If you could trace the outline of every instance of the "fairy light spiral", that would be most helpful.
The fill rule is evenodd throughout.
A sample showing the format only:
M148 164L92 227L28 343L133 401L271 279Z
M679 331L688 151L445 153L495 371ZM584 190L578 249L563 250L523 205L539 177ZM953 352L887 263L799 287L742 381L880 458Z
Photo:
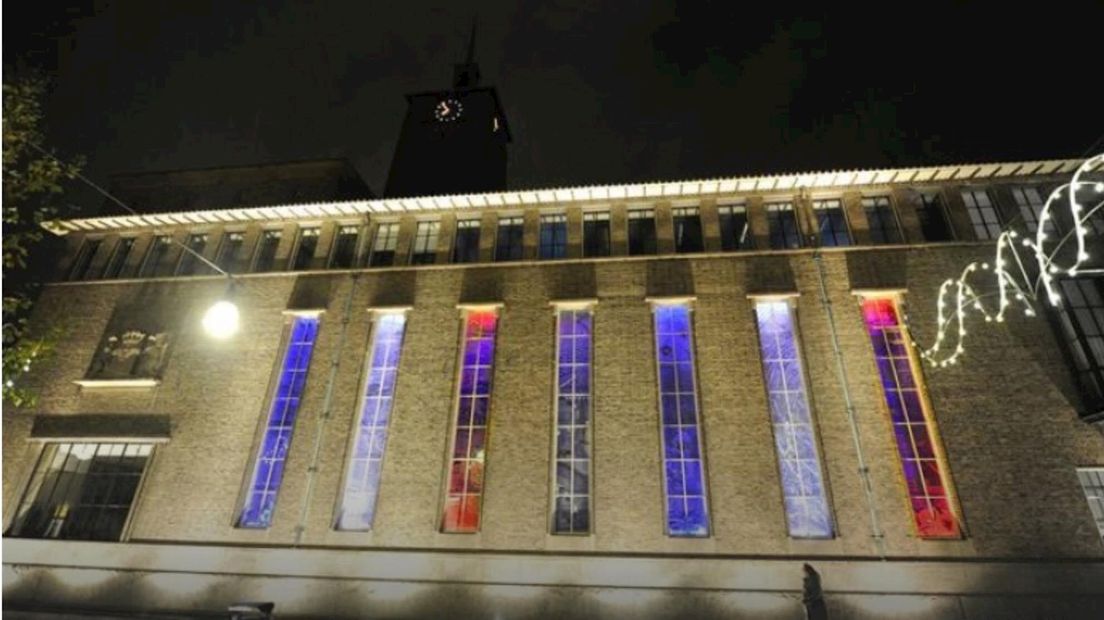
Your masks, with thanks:
M1040 299L1055 307L1061 306L1062 298L1056 280L1062 276L1076 276L1079 269L1091 258L1085 245L1089 232L1085 222L1104 206L1104 183L1081 181L1085 173L1098 172L1104 165L1104 152L1084 161L1073 174L1071 181L1056 188L1050 193L1038 215L1038 225L1033 238L1023 236L1014 230L1003 230L996 240L995 256L992 263L975 261L968 264L956 278L949 278L940 284L937 301L937 329L934 343L926 349L913 340L923 359L935 366L942 367L955 364L965 352L966 320L971 313L980 314L986 322L1003 322L1010 308L1019 307L1027 317L1035 317ZM1056 240L1053 212L1058 208L1067 208L1074 228L1064 237ZM978 273L985 275L988 282L995 278L997 306L994 310L986 301L993 293L979 294L975 288ZM1063 264L1058 253L1071 234L1076 241L1076 253ZM1078 192L1088 188L1095 204L1087 208L1079 202ZM1038 271L1034 278L1029 274L1030 270Z

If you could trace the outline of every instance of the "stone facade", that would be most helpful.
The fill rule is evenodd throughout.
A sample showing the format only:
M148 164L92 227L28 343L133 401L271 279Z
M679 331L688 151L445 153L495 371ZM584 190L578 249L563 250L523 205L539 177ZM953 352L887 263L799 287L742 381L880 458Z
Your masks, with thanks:
M1104 466L1104 438L1077 416L1069 377L1051 329L1043 319L1012 318L1002 327L974 326L964 362L924 373L966 532L962 540L923 540L914 530L884 398L854 290L904 290L914 337L930 342L938 284L969 261L989 259L992 244L975 242L960 212L951 215L959 242L924 243L907 186L865 186L840 190L857 241L863 241L860 195L892 195L907 244L720 253L715 198L700 199L706 253L672 255L670 204L656 204L659 256L627 257L624 203L561 204L569 223L567 260L536 261L538 208L524 208L526 260L507 263L404 265L418 218L441 219L439 262L448 262L455 212L364 218L363 226L396 217L401 224L397 265L385 268L242 274L236 292L242 330L226 342L204 337L199 317L226 288L221 276L55 282L45 288L34 320L65 325L67 335L55 359L31 374L41 398L33 410L4 409L3 488L5 529L9 526L40 450L61 417L98 416L120 426L119 436L151 437L149 418L167 419L120 544L5 539L5 604L89 609L126 607L117 597L138 592L131 609L216 610L235 599L270 597L285 614L423 616L453 610L471 616L602 615L800 617L800 563L807 560L822 570L830 607L843 616L988 617L1017 612L1002 597L1022 592L1027 606L1065 605L1069 616L1091 617L1104 603L1088 575L1101 575L1104 549L1076 475L1076 466ZM828 541L788 537L750 294L797 293L796 312L836 536ZM691 296L712 532L706 539L665 536L656 370L649 298ZM590 536L550 535L554 378L554 300L594 299L593 518ZM501 302L481 531L470 535L440 533L461 325L460 303ZM373 306L410 306L373 529L365 532L336 531L334 520L357 411ZM290 308L324 309L272 526L259 531L234 527L257 448ZM164 313L174 341L157 385L79 387L108 324L120 321L120 310ZM612 209L612 257L581 259L580 213L587 208ZM745 195L758 248L768 247L762 203L784 198L807 210L807 192ZM482 257L491 260L497 211L483 209ZM148 230L102 231L104 254L115 236ZM75 232L61 274L84 239ZM868 470L872 504L864 490L859 450ZM165 583L199 580L170 596ZM296 223L288 221L282 244L291 244ZM74 552L73 563L42 554ZM324 266L329 236L315 252ZM82 591L80 574L96 583ZM249 224L247 239L263 225Z

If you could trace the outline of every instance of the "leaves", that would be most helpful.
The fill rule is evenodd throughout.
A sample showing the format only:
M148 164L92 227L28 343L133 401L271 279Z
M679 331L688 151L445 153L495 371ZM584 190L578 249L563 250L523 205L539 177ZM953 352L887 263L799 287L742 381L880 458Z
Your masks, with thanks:
M5 281L3 303L3 402L18 407L33 406L37 395L33 389L21 384L20 378L34 367L49 359L62 335L63 328L57 325L44 327L36 333L28 333L28 316L33 303L34 286L12 286L12 278L27 267L32 247L43 238L42 224L56 219L61 209L58 200L63 191L63 182L75 178L83 164L80 160L67 162L40 147L43 142L41 100L45 90L45 82L37 78L23 78L3 85L3 125L2 130L3 265Z

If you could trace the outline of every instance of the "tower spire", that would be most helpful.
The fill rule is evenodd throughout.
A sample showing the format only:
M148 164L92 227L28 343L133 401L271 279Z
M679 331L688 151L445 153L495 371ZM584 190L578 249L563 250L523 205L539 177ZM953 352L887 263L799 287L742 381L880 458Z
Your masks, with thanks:
M454 89L473 88L478 85L480 78L480 74L478 65L475 60L475 47L477 28L477 19L473 17L466 59L464 63L454 65L454 74L453 85Z

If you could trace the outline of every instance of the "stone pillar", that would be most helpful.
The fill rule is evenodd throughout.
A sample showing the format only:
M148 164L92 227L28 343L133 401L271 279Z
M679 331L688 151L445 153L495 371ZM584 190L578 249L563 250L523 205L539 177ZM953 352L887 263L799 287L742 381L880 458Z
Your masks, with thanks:
M656 202L654 209L655 217L656 241L657 255L672 254L675 252L674 235L674 227L672 211L672 207L669 201Z
M483 263L494 262L494 256L497 233L498 214L492 210L487 210L481 214L480 218L481 222L480 227L479 256L478 262Z
M324 269L328 267L328 261L336 235L338 224L331 220L321 223L319 238L314 257L312 261L312 268L317 269Z
M566 254L566 258L578 258L582 256L583 238L583 223L582 212L579 207L571 207L566 209L567 243Z
M156 236L149 234L142 234L134 237L134 243L122 271L123 277L132 278L138 277L144 259Z
M281 238L276 253L273 263L273 271L287 271L290 267L291 255L297 244L297 238L299 227L297 223L291 222L285 224L282 228Z
M233 273L247 273L252 267L253 259L256 255L263 230L260 224L252 223L247 225L243 233L243 241L241 251L237 261L234 265Z
M1001 218L1002 228L1007 228L1009 224L1016 223L1015 229L1025 233L1026 228L1019 210L1019 208L1012 194L1012 187L1008 185L997 185L989 188L988 193L990 200L994 203L994 207Z
M747 197L745 205L748 220L749 232L752 237L755 249L770 249L769 234L769 224L766 212L764 199L760 196Z
M896 211L901 229L903 241L907 243L921 243L925 241L917 211L921 204L921 197L919 193L905 188L895 187L892 191L890 196L891 204Z
M869 231L869 225L862 202L862 193L853 191L843 192L841 201L850 230L853 244L858 245L868 245L872 243Z
M955 186L943 186L939 190L946 206L946 214L955 238L962 241L971 241L978 240L961 194L962 187Z
M627 206L624 204L613 204L610 209L610 226L611 256L624 256L628 255L628 235Z
M438 243L436 261L437 264L449 264L452 260L452 249L456 228L456 216L451 213L445 213L441 216L438 234Z
M703 240L703 247L705 252L718 252L722 251L722 247L720 235L720 226L716 200L714 199L707 199L702 201L699 207L699 216L701 221Z
M119 238L119 235L110 235L102 237L99 245L91 259L84 279L89 280L97 280L102 279L103 272L110 257Z
M408 214L403 214L399 220L399 228L393 265L398 266L408 265L410 261L411 250L416 232L417 224L416 218L412 215Z
M540 230L540 211L536 208L525 209L522 215L523 219L523 260L536 260L539 256Z

